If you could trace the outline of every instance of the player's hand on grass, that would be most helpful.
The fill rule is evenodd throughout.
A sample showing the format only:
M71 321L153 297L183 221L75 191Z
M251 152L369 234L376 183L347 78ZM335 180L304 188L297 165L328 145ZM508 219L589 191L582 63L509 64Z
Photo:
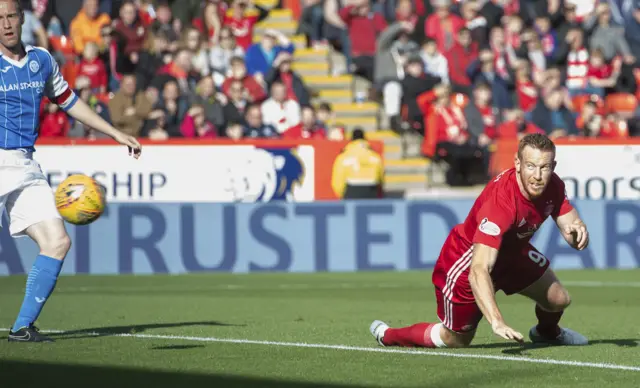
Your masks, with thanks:
M135 137L119 132L114 138L117 142L128 147L129 155L134 157L136 159L140 158L141 152L141 145Z
M523 344L524 338L522 334L508 326L504 322L500 321L494 321L491 326L494 333L500 337L509 340L513 340Z
M589 240L589 235L585 224L582 221L578 220L571 224L565 226L564 231L566 235L571 235L573 238L573 247L578 250L582 250L586 248L588 244Z

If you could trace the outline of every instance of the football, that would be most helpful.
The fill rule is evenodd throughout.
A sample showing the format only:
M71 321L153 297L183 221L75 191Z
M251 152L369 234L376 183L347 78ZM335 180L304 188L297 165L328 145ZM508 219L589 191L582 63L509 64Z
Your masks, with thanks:
M55 201L58 212L65 221L75 225L86 225L91 223L98 219L104 211L106 203L104 187L92 178L86 175L77 174L68 176L56 189L55 194Z

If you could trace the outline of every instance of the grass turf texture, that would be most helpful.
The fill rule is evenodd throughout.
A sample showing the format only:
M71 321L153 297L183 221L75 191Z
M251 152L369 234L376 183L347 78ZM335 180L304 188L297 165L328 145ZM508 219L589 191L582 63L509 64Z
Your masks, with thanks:
M427 271L401 273L212 275L163 276L62 277L38 324L43 329L66 330L64 334L53 334L58 342L51 344L15 344L6 342L6 332L0 332L0 385L10 387L40 387L56 381L64 386L121 387L200 387L331 387L335 386L426 387L573 387L596 386L637 387L640 383L640 371L611 370L580 366L537 364L508 360L454 358L437 355L379 353L348 350L197 341L184 339L121 337L117 334L165 335L338 345L378 348L367 329L372 319L381 319L393 326L436 320L433 288ZM573 297L573 303L563 318L562 324L586 334L593 344L585 347L523 347L498 339L483 320L472 348L442 352L616 364L640 367L639 350L640 288L640 271L578 271L558 273ZM536 321L532 302L520 296L506 297L500 293L498 300L508 324L525 334ZM0 280L0 327L9 327L20 306L25 277L11 277ZM581 283L587 281L605 282L601 284Z

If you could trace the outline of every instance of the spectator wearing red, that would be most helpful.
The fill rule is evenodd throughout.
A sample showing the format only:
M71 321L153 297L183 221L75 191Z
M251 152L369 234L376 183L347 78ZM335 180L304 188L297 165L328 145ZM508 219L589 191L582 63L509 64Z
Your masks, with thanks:
M351 54L356 73L373 82L374 70L374 57L376 53L376 43L378 34L387 28L387 23L382 14L372 11L370 5L369 0L354 0L353 4L343 8L338 12L341 18L347 26L349 36L351 43Z
M471 63L477 59L478 55L478 45L472 41L470 31L463 27L458 33L457 40L451 48L451 49L443 54L447 61L449 78L453 91L467 95L471 95L471 82L466 72Z
M451 49L454 43L459 30L465 26L465 21L460 17L450 12L451 0L433 0L433 5L436 11L426 19L425 26L425 35L435 40L440 52L445 52Z
M304 140L305 139L326 139L326 128L322 127L318 122L315 109L311 106L304 106L301 110L301 122L297 125L288 129L288 130L283 133L282 137L286 139Z
M230 90L231 84L235 81L240 81L242 85L248 92L248 101L256 103L264 101L267 97L264 89L260 83L253 77L247 74L247 71L244 59L241 57L233 57L230 61L230 71L231 75L222 83L222 91L228 96L230 96Z
M598 48L591 51L587 75L588 81L588 92L603 97L605 93L605 88L613 88L618 80L619 72L614 72L614 66L605 62L604 53Z
M274 82L271 87L271 97L262 103L261 109L264 123L273 125L280 134L284 133L286 130L299 124L301 119L300 105L295 100L288 98L286 86L281 82Z
M215 46L219 41L219 35L224 17L224 11L222 11L222 2L215 3L209 2L203 7L201 16L193 20L193 25L206 39L211 47Z
M417 24L418 16L415 12L414 14L413 5L411 0L400 0L397 2L395 16L396 14L396 22L404 21L409 22L413 25Z
M452 186L468 186L474 183L476 178L481 177L483 181L487 175L487 171L475 171L484 169L484 154L480 148L470 142L471 138L468 128L468 123L461 108L451 102L451 91L448 85L441 84L433 90L434 99L426 109L430 112L425 131L434 131L435 147L434 161L444 160L450 167L446 174L446 182Z
M613 139L626 137L626 131L620 129L620 125L628 125L623 120L618 120L612 115L604 117L598 113L598 107L595 101L587 101L583 106L581 111L576 121L576 126L584 137L595 137Z
M123 48L122 50L123 54L129 58L133 64L137 64L138 60L138 53L142 50L147 37L147 31L144 25L137 17L137 12L135 4L131 1L128 0L123 3L120 9L119 16L114 25L114 32L120 36L122 40Z
M210 138L208 139L216 138L218 131L214 124L206 119L203 106L199 105L193 105L186 114L180 126L180 132L184 138Z
M58 107L58 105L52 103L47 99L43 99L43 107L41 117L40 132L38 136L48 138L58 138L67 137L70 127L70 123L67 114Z
M536 105L538 98L538 91L530 76L530 63L526 60L521 60L516 64L515 75L515 82L518 105L521 110L525 112L530 112Z
M268 12L262 8L254 5L251 0L233 0L230 9L227 10L222 24L229 27L236 38L237 44L245 50L252 44L254 25L268 16Z
M105 65L98 56L98 45L92 42L88 42L84 47L83 52L83 57L78 66L78 76L86 76L89 80L92 91L96 93L105 93L106 91L108 81L107 77L107 73Z

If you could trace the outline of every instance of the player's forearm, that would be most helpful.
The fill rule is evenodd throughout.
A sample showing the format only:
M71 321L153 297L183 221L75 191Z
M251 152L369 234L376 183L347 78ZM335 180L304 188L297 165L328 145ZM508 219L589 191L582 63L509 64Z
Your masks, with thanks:
M108 136L113 137L118 133L118 131L90 108L84 101L78 100L72 108L67 111L68 114L82 123Z
M503 318L497 304L495 297L495 292L489 270L483 266L476 265L472 265L470 269L469 278L469 282L478 305L483 314L489 322L491 324L496 321L503 321Z

